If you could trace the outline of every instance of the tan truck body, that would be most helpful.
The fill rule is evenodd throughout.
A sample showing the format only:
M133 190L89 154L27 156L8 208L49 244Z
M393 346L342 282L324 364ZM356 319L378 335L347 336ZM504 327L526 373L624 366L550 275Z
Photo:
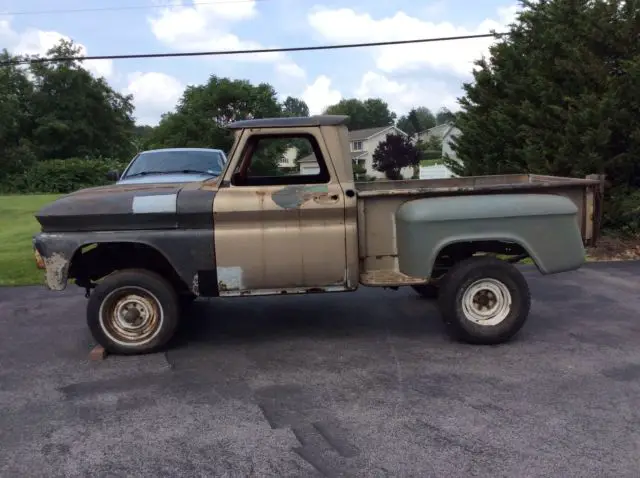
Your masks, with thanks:
M380 181L354 183L347 128L343 125L319 126L265 127L255 120L253 128L241 124L223 179L203 186L217 190L214 206L216 264L222 296L354 290L359 283L369 286L399 286L425 283L429 277L410 277L399 270L396 237L395 213L403 202L419 198L488 194L539 193L561 195L570 199L578 209L579 227L586 244L592 243L597 236L602 184L599 179L582 179L532 175L505 175L426 180ZM265 186L230 186L234 172L241 168L248 142L253 136L312 135L319 144L331 176L327 185ZM349 196L347 191L354 191L355 195Z

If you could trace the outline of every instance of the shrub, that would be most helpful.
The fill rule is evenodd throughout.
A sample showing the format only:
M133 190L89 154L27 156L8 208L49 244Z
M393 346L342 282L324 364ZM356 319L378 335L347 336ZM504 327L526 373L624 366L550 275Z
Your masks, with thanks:
M626 236L632 236L640 234L640 190L634 188L616 187L609 190L605 196L603 206L603 228L607 231L613 231Z
M12 194L55 193L68 193L84 188L105 185L111 183L107 178L108 171L113 170L122 171L126 165L126 162L117 160L100 158L93 159L71 158L62 160L46 160L35 162L21 174L15 173L4 178L0 184L0 192Z

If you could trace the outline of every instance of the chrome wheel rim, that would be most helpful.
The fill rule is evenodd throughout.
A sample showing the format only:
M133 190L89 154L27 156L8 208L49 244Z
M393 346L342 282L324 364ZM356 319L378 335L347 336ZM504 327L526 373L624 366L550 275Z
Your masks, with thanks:
M100 326L109 339L122 346L142 346L152 341L160 332L164 319L164 311L157 297L149 291L140 287L127 286L110 292L101 303L99 314Z
M466 319L478 325L487 326L494 326L499 324L505 320L509 314L512 304L512 296L507 286L503 283L495 279L489 278L485 278L477 281L471 284L465 291L462 298L462 308Z

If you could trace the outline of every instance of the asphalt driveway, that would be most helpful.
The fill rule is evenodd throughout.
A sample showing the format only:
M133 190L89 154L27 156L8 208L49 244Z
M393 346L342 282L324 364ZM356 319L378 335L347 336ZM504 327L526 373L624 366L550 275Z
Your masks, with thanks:
M198 301L168 353L134 357L109 357L101 362L89 362L88 353L93 345L84 323L85 300L79 288L56 294L37 288L0 289L0 477L148 476L371 477L393 476L638 477L640 462L640 263L594 264L579 271L545 278L530 268L527 273L534 299L531 319L514 342L498 347L478 347L452 343L443 333L434 305L409 291L367 289L350 294Z

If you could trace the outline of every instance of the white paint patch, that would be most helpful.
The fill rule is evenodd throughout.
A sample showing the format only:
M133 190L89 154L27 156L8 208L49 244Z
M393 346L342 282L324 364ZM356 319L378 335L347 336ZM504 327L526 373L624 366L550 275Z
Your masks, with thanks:
M241 267L217 267L218 282L220 293L224 291L239 290L244 290L243 277L243 272Z
M133 198L132 207L133 214L160 213L175 213L177 210L177 194L168 194L164 195L137 196Z

